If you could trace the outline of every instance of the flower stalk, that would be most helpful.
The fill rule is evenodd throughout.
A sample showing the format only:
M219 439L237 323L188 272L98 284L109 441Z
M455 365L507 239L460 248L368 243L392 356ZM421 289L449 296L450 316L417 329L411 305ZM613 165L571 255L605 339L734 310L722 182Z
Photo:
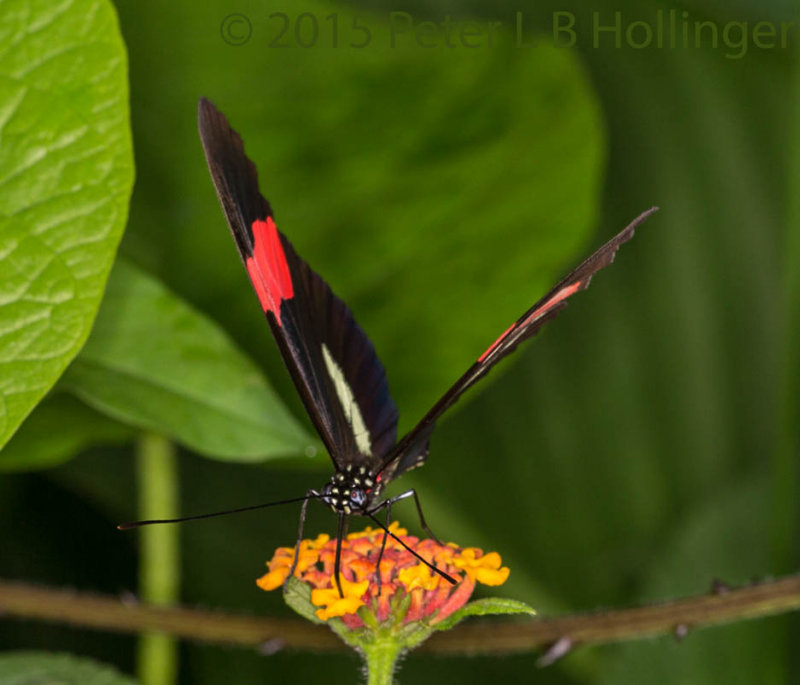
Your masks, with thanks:
M361 647L359 651L364 659L368 685L392 685L397 662L404 649L393 637L387 635L380 639L376 639L369 644Z

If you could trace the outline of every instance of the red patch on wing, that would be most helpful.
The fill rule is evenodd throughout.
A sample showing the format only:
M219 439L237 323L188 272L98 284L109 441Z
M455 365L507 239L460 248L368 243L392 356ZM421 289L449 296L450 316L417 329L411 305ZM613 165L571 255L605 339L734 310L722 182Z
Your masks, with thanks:
M527 325L543 315L550 309L557 304L569 297L581 288L582 281L578 281L558 291L553 297L538 308L527 317L521 324L523 326Z
M272 218L268 217L265 221L258 220L253 223L254 248L252 256L246 259L246 267L264 312L272 311L280 326L280 304L282 300L291 299L294 295L292 279L279 234Z
M510 325L495 341L478 359L478 362L483 362L486 357L497 347L508 334L515 326L515 324Z
M479 363L484 361L498 346L508 335L511 331L519 327L524 327L528 325L545 314L553 307L576 292L581 289L582 281L578 281L559 291L550 299L535 310L521 322L513 324L497 338L497 339L477 360Z

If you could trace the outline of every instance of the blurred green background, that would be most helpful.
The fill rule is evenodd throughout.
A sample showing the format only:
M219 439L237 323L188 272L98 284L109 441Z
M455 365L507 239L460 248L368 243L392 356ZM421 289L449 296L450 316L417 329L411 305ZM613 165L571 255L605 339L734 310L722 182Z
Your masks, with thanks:
M418 488L430 524L441 538L498 551L512 571L509 583L495 594L526 600L543 614L634 604L708 590L714 577L736 584L797 569L797 332L798 128L794 111L800 90L794 33L787 47L737 49L734 31L727 46L617 48L610 37L592 45L592 16L655 24L658 9L717 24L795 21L798 9L787 1L671 4L619 0L525 3L460 0L404 3L210 2L117 2L129 62L136 183L121 253L223 328L264 373L309 436L312 431L283 369L219 210L196 131L196 99L206 95L224 111L244 139L283 232L353 309L384 361L405 431L483 349L563 273L653 203L663 208L567 311L457 406L437 427L428 464L396 485ZM113 530L117 522L138 518L131 426L151 425L109 408L75 367L8 445L7 453L30 451L31 429L56 431L71 411L93 429L47 458L61 464L35 471L8 463L0 482L0 576L114 593L136 590L137 537ZM400 682L643 683L786 683L800 680L796 619L779 618L693 633L680 645L670 638L580 651L552 667L536 671L533 656L462 659L412 655L403 663ZM182 602L274 616L290 614L277 593L266 595L253 584L275 547L294 541L295 513L287 508L187 525L182 528ZM197 513L294 496L325 482L330 470L326 456L226 454L179 437L182 512ZM181 683L355 682L354 656L270 655L186 644L181 646ZM0 646L85 654L134 672L135 639L16 621L2 621ZM407 32L391 47L390 11L405 11L413 20L503 22L491 45L420 48ZM139 334L169 354L167 313L143 312ZM575 16L576 46L552 46L553 12ZM316 18L320 34L311 48L296 45L294 20L305 10ZM313 510L308 532L333 532L333 516ZM397 506L395 515L416 531L413 508ZM367 46L350 49L348 42L366 40L356 24L371 28ZM522 12L524 48L517 45L514 20ZM282 18L272 13L286 13L292 23L281 39ZM340 45L331 46L335 13ZM311 19L299 39L310 43ZM225 393L225 374L212 380Z

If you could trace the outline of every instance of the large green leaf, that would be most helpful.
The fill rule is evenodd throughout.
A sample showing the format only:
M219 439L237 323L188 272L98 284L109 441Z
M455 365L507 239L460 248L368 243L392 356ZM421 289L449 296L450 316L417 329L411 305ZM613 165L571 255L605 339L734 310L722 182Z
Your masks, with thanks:
M123 422L170 436L200 453L227 459L257 460L274 456L301 454L307 449L315 450L311 440L286 410L256 368L215 324L167 290L156 279L121 259L113 271L99 316L89 341L63 378L61 385L95 408Z
M7 441L24 418L48 391L84 343L96 313L126 218L133 177L133 167L128 115L126 56L112 6L105 0L76 0L69 2L30 2L26 0L1 0L0 9L4 22L0 37L0 271L0 447Z
M109 666L83 658L65 654L54 654L43 652L17 652L0 655L0 685L135 685L135 680L118 672Z
M232 49L217 32L230 7L218 0L197 13L177 4L138 3L130 8L130 21L153 27L145 40L134 30L129 40L137 65L131 88L150 104L136 111L134 125L144 158L158 162L137 187L125 249L232 330L254 358L275 357L274 348L227 231L202 156L194 118L198 94L206 95L227 114L259 168L262 190L274 208L278 224L298 250L350 305L384 362L404 428L412 424L508 325L545 291L579 246L587 247L588 233L596 222L603 149L602 125L589 85L572 53L543 44L535 50L516 50L508 27L493 49L425 50L409 45L390 47L385 16L358 19L372 26L374 37L368 49L268 49L279 21L267 17L260 2L242 5L254 28L251 42ZM269 12L309 10L322 25L333 8L325 2L271 4ZM349 32L355 13L340 6L335 8L341 30ZM169 43L171 57L167 70L151 44ZM162 95L157 101L146 95L155 89ZM182 26L180 37L167 27ZM274 363L275 378L284 378Z

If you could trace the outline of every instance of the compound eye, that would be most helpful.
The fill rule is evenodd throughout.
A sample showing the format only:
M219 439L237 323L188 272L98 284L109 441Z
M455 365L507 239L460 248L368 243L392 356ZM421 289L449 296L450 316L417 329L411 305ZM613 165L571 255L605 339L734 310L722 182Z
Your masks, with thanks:
M355 505L360 507L364 505L366 501L366 495L363 489L356 488L351 491L350 498Z

